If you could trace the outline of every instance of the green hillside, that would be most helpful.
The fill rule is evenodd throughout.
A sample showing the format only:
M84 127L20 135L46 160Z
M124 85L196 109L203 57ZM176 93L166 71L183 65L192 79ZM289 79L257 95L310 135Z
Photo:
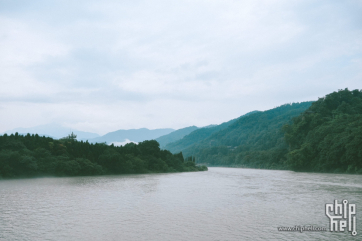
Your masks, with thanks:
M213 126L209 126L202 128L198 129L183 137L182 139L175 142L170 143L165 146L164 149L171 151L173 153L177 153L184 150L189 147L207 138L212 135L212 134L217 132L226 128L236 121L241 118L257 112L258 111L254 111L246 114L240 117L221 124L219 125Z
M315 102L308 102L288 104L263 112L259 112L234 120L227 126L213 132L203 136L188 145L179 145L177 151L181 151L186 156L194 156L198 163L205 163L211 166L233 166L272 169L285 169L297 171L352 173L362 174L362 90L356 90L350 91L347 89L329 94ZM197 132L195 131L178 142L182 143Z
M287 104L267 111L259 112L240 118L224 129L214 133L205 139L189 147L182 150L185 156L195 156L198 162L216 166L240 166L260 168L274 168L285 169L284 162L288 147L284 140L284 135L281 129L283 125L310 107L312 102L299 103Z
M179 129L170 133L171 134L164 135L155 139L160 145L160 149L161 147L162 149L169 143L174 142L181 139L185 136L198 129L199 128L195 126L191 126L185 128Z
M291 124L284 126L285 138L289 146L289 152L287 156L287 164L290 169L297 171L332 172L362 173L362 90L356 90L350 91L346 89L329 94L313 103L311 107L301 115L294 119Z

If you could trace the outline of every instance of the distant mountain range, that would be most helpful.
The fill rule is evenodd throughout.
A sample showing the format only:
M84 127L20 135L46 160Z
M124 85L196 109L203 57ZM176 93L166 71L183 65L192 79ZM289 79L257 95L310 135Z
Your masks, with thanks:
M213 124L199 128L200 127L194 126L186 127L181 129L175 130L171 128L157 129L152 130L145 128L113 131L101 136L95 133L81 131L65 127L54 123L27 128L17 128L4 132L8 134L18 132L19 134L26 135L27 133L47 136L58 139L68 136L72 132L77 135L77 140L87 141L91 143L104 143L118 145L124 145L130 142L138 143L147 140L155 140L159 142L161 149L165 149L170 151L173 153L177 153L182 151L185 155L196 155L194 151L196 146L200 146L212 136L226 129L239 120L253 114L261 112L259 111L253 111L239 117L218 125Z
M307 102L288 104L266 111L253 111L237 118L213 127L201 128L194 131L175 142L168 143L164 148L174 153L182 152L185 157L192 156L196 157L196 161L200 163L207 163L208 165L223 166L241 165L249 167L266 168L284 168L285 155L288 147L284 140L284 135L281 129L283 125L289 123L294 117L298 116L312 105L312 101Z
M169 128L150 130L146 128L114 131L101 136L95 133L85 132L63 127L56 124L51 124L27 128L18 128L4 132L8 134L17 132L20 134L35 133L56 138L66 137L72 132L77 135L77 140L87 140L92 143L104 143L118 145L123 145L130 142L141 142L147 140L155 140L159 142L161 149L168 150L175 154L182 152L182 156L210 166L232 166L271 169L282 169L300 171L334 172L339 173L355 173L362 174L361 154L362 138L362 90L351 90L345 89L327 95L314 101L287 104L265 111L253 111L239 117L218 125L210 125L200 128L195 126L191 126L177 130Z
M105 142L108 144L114 143L125 144L129 142L141 142L145 140L150 140L155 139L168 134L176 130L170 128L150 130L146 128L125 130L119 130L112 132L110 132L102 136L98 134L94 133L81 131L61 126L60 124L50 123L52 124L41 125L33 127L27 128L17 128L3 132L9 134L17 132L22 135L26 135L28 133L33 134L37 134L41 136L46 136L58 139L68 136L72 132L77 135L77 140L81 140L85 141L87 140L92 143L101 143ZM181 139L184 136L180 136Z
M33 134L37 134L41 136L46 136L51 137L57 139L59 139L67 136L72 132L77 135L77 139L80 140L92 139L93 138L100 137L100 135L95 133L80 131L73 129L61 126L61 125L55 123L51 123L49 124L41 125L33 127L27 128L17 128L3 132L9 134L18 132L20 134L25 135L28 133Z
M87 141L91 143L103 143L119 145L123 145L130 142L141 142L147 140L155 140L159 142L161 149L166 149L174 153L182 151L186 154L194 154L191 150L194 146L213 135L227 128L235 122L240 119L260 111L253 111L224 123L218 125L212 124L201 128L194 126L186 127L181 129L175 130L171 128L157 129L152 130L145 128L113 131L101 136L95 133L81 131L65 127L54 123L27 128L17 128L4 132L8 134L18 132L19 134L26 135L27 133L47 136L58 139L68 136L72 132L77 135L77 140Z
M89 142L94 143L98 143L105 142L109 144L113 142L124 142L127 140L134 142L141 142L145 140L152 140L157 138L161 136L169 134L175 130L170 128L150 130L146 128L141 128L141 129L119 130L112 132L106 134L100 137L95 138L91 139L88 139Z

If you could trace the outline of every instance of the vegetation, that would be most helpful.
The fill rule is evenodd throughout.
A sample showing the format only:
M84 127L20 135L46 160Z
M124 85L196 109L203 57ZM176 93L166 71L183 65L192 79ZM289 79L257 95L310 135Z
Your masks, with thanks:
M164 135L155 139L160 144L160 148L164 149L165 146L169 143L174 142L181 139L185 136L198 129L199 128L195 126L191 126L189 127L184 128L171 132L170 134Z
M208 136L176 150L181 151L187 156L195 156L198 163L205 163L211 166L234 166L271 169L285 169L297 171L352 173L362 174L362 90L356 90L350 91L347 89L334 92L314 102L308 102L288 104L266 111L242 117L235 121L226 128L213 133ZM186 138L196 134L194 132L178 142L186 142Z
M286 165L291 169L297 171L329 172L348 173L357 173L362 174L362 91L356 90L350 91L346 89L334 92L324 97L313 103L311 107L301 115L293 119L292 123L284 126L285 135L285 139L289 146Z
M17 134L6 135L0 136L0 178L32 177L35 176L69 176L92 175L137 173L174 172L196 171L207 170L205 166L197 166L193 160L184 160L182 153L173 154L166 150L160 150L159 143L153 140L149 141L145 141L138 144L130 143L120 147L110 146L103 144L91 144L87 142L77 141L74 134L58 140L43 136L29 134L25 136Z
M212 125L210 126L198 129L185 136L180 140L170 143L165 146L165 148L173 153L181 152L183 150L204 140L213 134L225 129L239 119L258 112L259 111L252 111L240 117L221 124L216 126ZM192 153L189 154L192 155Z
M156 140L142 142L138 144L130 143L122 147L108 146L104 144L92 144L76 140L76 135L72 134L58 141L48 137L29 134L25 136L16 134L0 136L0 177L13 177L46 175L67 176L136 173L197 171L207 170L206 166L197 166L196 163L206 163L211 166L235 166L272 169L287 169L297 171L352 173L362 174L362 90L356 90L350 91L347 89L334 92L314 102L308 102L288 104L263 112L253 112L220 125L197 129L177 141L166 145L166 150L160 150L159 144ZM189 158L184 159L183 154Z
M206 163L211 166L237 166L257 168L261 168L286 169L285 163L285 156L288 150L288 146L285 142L281 128L284 124L291 120L291 118L297 116L311 106L311 102L287 104L264 112L256 112L238 119L226 128L214 133L205 139L182 150L186 156L194 155L198 163Z

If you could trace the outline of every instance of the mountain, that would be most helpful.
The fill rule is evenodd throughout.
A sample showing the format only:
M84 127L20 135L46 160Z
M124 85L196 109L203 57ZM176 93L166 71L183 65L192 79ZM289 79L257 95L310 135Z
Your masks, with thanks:
M102 136L97 138L89 139L88 141L92 143L100 143L105 142L109 144L113 142L125 142L126 140L134 142L141 142L147 140L153 140L161 136L169 134L175 130L170 128L150 130L146 128L142 128L140 129L119 130L112 132L108 133Z
M286 169L285 163L288 146L285 141L282 126L290 122L293 118L298 116L310 107L313 102L308 102L286 104L281 106L267 111L255 111L215 127L199 129L191 133L180 140L166 145L166 149L174 153L182 151L184 157L195 156L197 163L206 163L211 166L240 166L258 168L263 168ZM203 132L197 135L199 131Z
M226 128L230 125L236 121L241 118L258 112L259 111L253 111L237 118L223 123L219 125L210 125L203 128L198 129L185 136L181 139L177 141L168 144L163 148L170 151L173 153L176 153L182 151L187 148L198 142L199 142L205 139L214 133L215 133Z
M184 136L189 134L193 131L199 128L195 126L191 126L185 128L179 129L170 133L171 134L164 135L155 139L160 145L160 148L164 148L167 144L178 140L183 138Z
M202 127L203 128L209 128L219 126L215 124L210 124L210 125Z
M147 140L152 140L165 135L169 134L175 130L170 128L150 130L145 128L137 129L124 130L120 130L108 133L102 136L95 133L81 131L65 127L55 123L49 123L51 124L41 125L37 126L28 128L16 128L11 130L5 131L8 135L18 132L19 134L26 135L27 133L50 137L58 139L68 136L72 132L77 135L77 140L81 140L85 141L87 140L91 143L100 143L105 142L109 143L116 142L120 143L137 142L141 142Z
M46 136L58 139L62 138L67 136L72 132L77 135L77 139L80 140L95 138L101 136L95 133L87 132L80 131L66 127L64 127L58 124L54 123L50 123L50 124L41 125L33 127L27 128L17 128L3 132L10 135L10 134L18 132L20 134L24 134L26 135L28 133L33 134L37 134L41 136Z
M285 169L284 161L288 150L288 146L284 139L284 134L282 130L282 126L289 122L311 106L312 101L299 103L287 104L270 110L254 113L239 119L224 129L214 133L208 137L182 150L184 156L195 156L198 163L204 162L210 165L225 166L232 166L234 165L257 168L272 168Z
M329 172L362 174L362 90L357 89L352 91L345 89L327 95L313 103L311 107L288 124L283 127L285 134L285 139L288 146L288 151L286 163L289 169L296 171Z

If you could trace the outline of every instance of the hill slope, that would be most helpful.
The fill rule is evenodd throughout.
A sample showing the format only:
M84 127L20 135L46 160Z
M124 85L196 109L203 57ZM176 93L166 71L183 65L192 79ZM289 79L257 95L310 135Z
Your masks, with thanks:
M194 126L189 126L191 127L182 128L170 133L171 134L164 135L155 139L160 145L160 148L164 148L168 143L174 142L181 139L185 136L189 134L193 131L198 129L198 127Z
M212 125L202 128L196 130L185 136L180 140L168 144L164 147L165 149L170 151L173 153L177 153L184 150L189 147L207 138L214 133L215 133L226 128L230 125L236 121L241 118L258 112L259 111L252 111L238 118L223 123L219 125L214 126Z
M294 119L292 123L284 127L286 141L290 147L289 149L287 163L289 168L296 171L337 172L357 173L362 174L362 90L356 90L350 91L346 89L329 94L315 102L312 105L306 112Z
M285 155L288 147L284 140L284 135L281 128L284 124L289 122L292 118L297 116L311 106L312 102L297 103L288 104L266 111L256 113L240 118L224 129L214 133L205 139L182 150L185 156L195 156L198 163L207 163L211 165L227 166L234 165L262 168L284 168Z
M146 128L142 128L140 129L120 130L108 133L102 136L97 138L89 139L89 142L94 143L101 143L105 142L109 144L109 143L116 142L123 142L127 139L131 141L137 142L141 142L147 140L152 140L164 135L166 135L174 131L175 130L170 128L162 129L158 129L150 130Z

